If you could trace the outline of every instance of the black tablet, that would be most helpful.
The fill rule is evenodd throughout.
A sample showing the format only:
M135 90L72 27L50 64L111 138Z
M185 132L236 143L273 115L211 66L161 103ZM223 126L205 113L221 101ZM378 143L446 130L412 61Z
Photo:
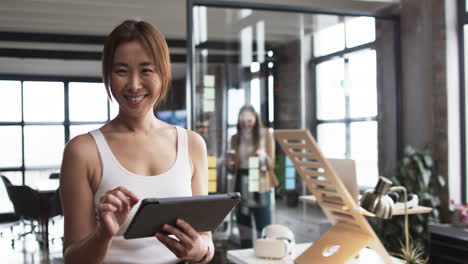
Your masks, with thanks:
M226 194L219 194L198 196L186 197L162 198L148 198L143 200L124 234L124 238L129 239L148 237L154 236L156 232L161 232L163 224L168 224L175 225L176 219L180 218L192 225L197 232L212 231L217 228L228 214L240 200L240 193L228 193Z

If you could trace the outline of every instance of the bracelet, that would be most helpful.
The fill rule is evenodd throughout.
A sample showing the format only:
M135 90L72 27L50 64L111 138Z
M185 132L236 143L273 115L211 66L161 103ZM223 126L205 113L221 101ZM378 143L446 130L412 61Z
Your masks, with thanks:
M210 251L210 247L208 244L208 248L207 251L204 256L203 256L201 260L194 262L189 262L192 264L204 264L205 262L209 257L211 252Z

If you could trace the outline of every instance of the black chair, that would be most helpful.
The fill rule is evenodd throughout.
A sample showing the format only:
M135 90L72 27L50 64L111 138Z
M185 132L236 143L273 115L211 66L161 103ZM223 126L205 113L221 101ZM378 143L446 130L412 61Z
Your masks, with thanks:
M49 179L59 179L60 173L52 173L49 175Z
M1 175L2 180L6 188L7 187L13 185L9 179L7 177L3 175Z
M28 186L24 185L13 185L8 187L8 192L11 200L15 209L15 213L21 217L22 219L34 221L37 220L40 214L40 198L38 192L34 190Z
M12 202L14 207L15 213L21 220L25 225L29 225L31 227L30 230L20 234L17 238L12 240L12 247L14 247L15 240L19 239L29 234L35 234L35 229L39 220L40 214L40 198L38 192L34 190L28 186L24 185L12 185L7 188L10 199Z
M4 213L0 213L0 238L3 237L3 230L9 228L11 233L13 234L14 230L14 228L20 224L20 217L18 216L13 212L8 212ZM3 175L0 175L2 179L2 180L6 193L8 192L7 190L8 186L11 186L12 184L8 178ZM0 197L2 204L4 200L10 201L8 194L7 196L4 196Z
M50 199L50 214L49 212L50 217L54 217L59 215L63 216L63 214L61 202L60 189L58 188Z

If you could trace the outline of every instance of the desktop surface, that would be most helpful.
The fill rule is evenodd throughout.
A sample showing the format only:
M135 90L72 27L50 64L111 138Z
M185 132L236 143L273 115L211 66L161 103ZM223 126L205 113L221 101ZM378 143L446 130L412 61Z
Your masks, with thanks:
M294 264L294 259L303 253L307 248L311 246L311 243L302 243L296 245L291 255L286 257L282 259L267 259L259 258L255 257L254 250L251 248L247 249L229 250L227 252L227 259L232 262L238 264ZM364 248L360 253L358 258L354 259L346 264L385 264L380 258L377 253L370 249ZM404 263L404 262L396 258L391 257L394 264L400 264Z

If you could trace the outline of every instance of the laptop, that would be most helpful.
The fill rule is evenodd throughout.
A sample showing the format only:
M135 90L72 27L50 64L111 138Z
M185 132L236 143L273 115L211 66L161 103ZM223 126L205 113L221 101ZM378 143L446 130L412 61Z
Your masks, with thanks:
M328 158L327 160L333 168L334 170L341 179L343 183L348 190L352 197L356 203L358 202L359 192L359 188L357 182L356 172L355 161L350 159L334 159Z

